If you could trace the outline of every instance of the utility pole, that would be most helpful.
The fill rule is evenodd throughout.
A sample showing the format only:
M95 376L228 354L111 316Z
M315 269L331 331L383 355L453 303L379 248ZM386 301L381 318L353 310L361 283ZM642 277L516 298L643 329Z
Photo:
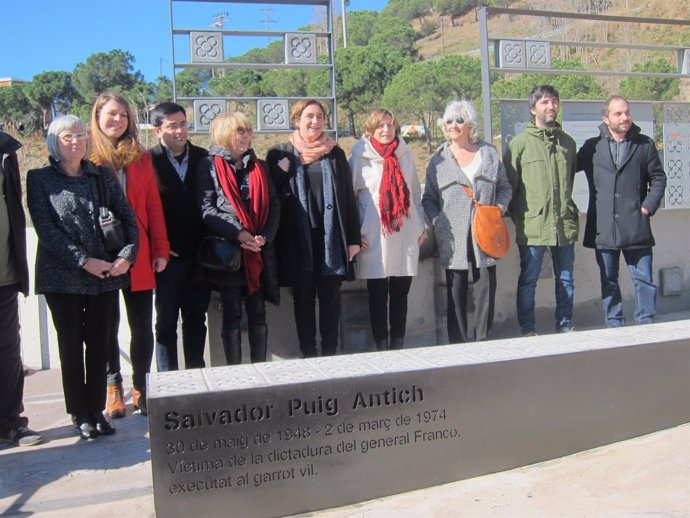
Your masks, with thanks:
M265 23L265 29L267 32L271 30L271 23L275 23L275 20L271 19L271 13L275 9L268 7L259 9L264 12L263 20L258 20ZM269 35L266 40L270 43L271 42L271 38Z
M209 25L216 28L220 31L222 31L225 22L230 20L228 12L221 12L212 16L216 20ZM218 69L219 75L221 77L225 76L224 69ZM212 68L212 76L215 77L216 75L216 69ZM220 36L222 40L222 33Z

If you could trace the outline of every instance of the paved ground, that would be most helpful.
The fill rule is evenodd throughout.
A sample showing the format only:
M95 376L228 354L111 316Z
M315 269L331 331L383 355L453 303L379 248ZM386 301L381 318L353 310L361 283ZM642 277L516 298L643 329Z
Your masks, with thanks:
M496 517L690 517L690 423L672 429L528 467L376 500L344 508L311 513L303 516L322 518ZM74 436L69 418L64 412L59 370L39 371L27 378L25 404L32 427L45 433L46 443L32 448L13 448L0 451L0 516L81 517L139 517L154 516L147 423L142 415L131 415L116 421L117 434L87 443Z

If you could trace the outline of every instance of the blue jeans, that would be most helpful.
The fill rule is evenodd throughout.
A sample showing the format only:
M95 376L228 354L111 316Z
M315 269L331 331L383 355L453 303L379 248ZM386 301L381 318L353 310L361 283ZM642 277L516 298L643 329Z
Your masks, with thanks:
M546 246L539 246L519 245L520 263L521 269L517 289L517 303L518 323L523 334L535 331L535 291L541 269ZM574 250L574 244L559 246L550 246L555 280L555 297L556 301L555 320L555 329L559 332L567 332L571 330L572 320L574 285L573 278Z
M638 324L652 323L656 312L656 287L653 282L652 263L652 248L622 250L634 287L635 305L634 321ZM607 327L620 327L624 325L621 293L618 279L621 250L607 249L596 249L595 254L600 271L602 302Z

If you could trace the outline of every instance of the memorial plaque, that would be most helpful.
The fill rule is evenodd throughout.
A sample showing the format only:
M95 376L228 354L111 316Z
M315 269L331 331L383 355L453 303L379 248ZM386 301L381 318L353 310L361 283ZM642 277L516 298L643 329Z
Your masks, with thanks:
M521 40L498 40L495 45L496 66L499 68L526 68L527 66L525 55L526 53L526 49L525 42Z
M663 162L665 171L667 175L667 185L665 193L665 207L671 209L686 208L690 207L690 104L684 103L669 103L664 105L664 122L663 126L664 144Z
M261 99L257 101L257 127L260 131L273 130L290 130L288 102L286 99Z
M191 63L222 63L224 60L222 34L218 32L208 31L201 32L199 31L192 31L190 34L190 41Z
M215 516L270 517L335 507L554 458L690 421L690 401L687 397L687 380L690 376L690 329L659 324L640 328L583 332L573 334L340 356L178 372L149 374L149 425L156 514L164 517Z
M224 100L220 99L195 99L193 102L195 128L195 131L208 131L212 122L217 116L226 111L226 104Z
M550 42L526 41L527 68L551 69L551 49Z
M289 64L317 64L317 59L316 37L315 34L287 33L285 36L285 61Z

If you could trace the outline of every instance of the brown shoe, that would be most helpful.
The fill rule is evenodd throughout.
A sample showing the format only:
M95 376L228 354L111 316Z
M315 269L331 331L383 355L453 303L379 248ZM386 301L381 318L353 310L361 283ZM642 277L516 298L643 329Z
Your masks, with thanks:
M146 393L145 389L140 389L134 386L132 393L133 404L134 410L139 410L143 416L147 416Z
M109 416L113 418L121 418L125 416L126 412L124 401L124 391L121 383L116 384L108 384L107 389L107 396L106 411Z

